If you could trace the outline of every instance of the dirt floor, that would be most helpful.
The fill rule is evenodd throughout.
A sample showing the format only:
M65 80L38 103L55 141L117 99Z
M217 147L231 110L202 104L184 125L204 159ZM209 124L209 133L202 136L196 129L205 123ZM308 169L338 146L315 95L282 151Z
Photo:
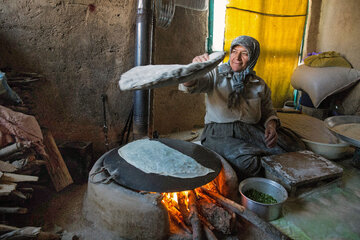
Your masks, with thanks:
M92 222L87 221L84 217L82 212L83 208L83 200L86 195L87 184L83 184L79 185L73 184L58 193L51 189L47 188L43 188L37 189L32 199L27 204L29 207L31 213L11 219L7 224L17 226L42 226L42 231L53 232L62 232L63 234L62 240L79 239L88 240L109 239L113 236L105 230L97 228ZM259 230L254 227L249 223L240 220L238 226L239 232L238 236L229 236L225 238L229 240L234 239L247 239L251 240L260 239L266 239L266 236Z
M288 201L283 208L283 217L271 223L288 234L293 233L292 237L295 239L326 239L330 236L336 236L336 239L360 239L360 233L357 228L360 219L359 214L360 199L359 186L360 170L351 166L351 158L336 162L344 169L344 174L339 183L331 184L321 188L317 188L299 197L294 201ZM2 222L6 224L19 227L24 226L31 226L42 227L42 231L57 232L63 232L63 240L76 239L95 240L102 239L106 240L110 239L114 239L108 232L85 219L82 213L83 209L83 200L86 195L87 183L81 184L72 184L58 193L50 187L39 187L35 189L32 199L25 201L25 207L29 208L29 213L24 215L20 215ZM239 221L239 235L220 239L271 239L260 230L248 223ZM52 185L50 180L47 185ZM315 231L313 226L318 226Z

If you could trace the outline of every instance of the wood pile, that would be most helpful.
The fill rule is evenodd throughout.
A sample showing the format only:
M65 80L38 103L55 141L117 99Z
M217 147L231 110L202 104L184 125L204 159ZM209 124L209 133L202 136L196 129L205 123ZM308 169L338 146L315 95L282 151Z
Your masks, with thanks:
M45 147L46 154L40 154L32 144L31 142L16 142L0 148L0 217L2 217L2 223L7 223L12 217L27 214L32 210L24 207L29 199L36 193L36 189L40 189L49 186L51 180L56 191L59 191L72 183L72 179L53 138L50 131L46 129L42 129L43 135L43 143ZM43 78L37 74L31 73L22 73L17 75L11 74L7 75L8 84L22 99L22 104L13 105L6 101L2 103L5 107L9 108L13 111L35 116L33 111L35 107L32 97L34 88L34 84ZM60 239L60 235L41 231L40 227L27 227L21 228L0 224L0 239L26 239L33 237L32 239L42 239L46 240L55 239Z
M236 234L237 230L237 225L239 216L252 224L272 239L291 239L272 225L266 222L250 211L241 205L221 195L213 182L212 182L204 186L194 190L176 193L177 197L177 201L172 200L172 198L169 198L164 195L163 202L168 210L169 216L173 224L175 224L185 233L183 239L191 239L195 240L208 239L208 240L223 239Z
M0 215L5 222L6 222L15 215L23 215L28 213L31 211L23 205L32 197L40 183L39 182L39 176L42 176L40 172L46 172L47 161L40 159L39 158L34 149L30 148L30 145L19 143L14 143L1 149L0 150ZM20 228L3 224L0 224L0 239L27 239L31 236L37 239L51 240L60 239L60 236L54 233L42 232L40 228L28 227ZM45 171L40 170L45 169Z
M34 93L34 88L36 88L36 84L41 80L43 80L42 76L36 73L6 73L8 84L11 88L13 90L19 95L22 100L21 104L14 105L14 104L7 103L6 106L14 111L21 112L25 114L31 115L35 116L35 111L34 113L35 105L32 97Z

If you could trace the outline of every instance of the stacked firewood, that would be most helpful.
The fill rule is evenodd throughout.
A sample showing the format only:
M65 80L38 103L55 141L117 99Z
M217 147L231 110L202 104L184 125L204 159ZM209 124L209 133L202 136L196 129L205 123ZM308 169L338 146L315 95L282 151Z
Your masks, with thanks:
M23 102L19 104L15 104L5 103L6 106L14 111L21 112L30 115L35 115L34 109L35 105L34 101L32 97L34 93L34 89L39 81L43 79L42 75L35 73L18 73L10 72L6 74L7 78L8 85L19 95Z
M40 160L34 149L30 147L30 144L22 143L17 142L0 149L0 200L1 204L0 211L3 221L7 221L12 215L19 214L21 215L26 214L30 211L24 206L27 200L31 198L34 192L34 187L37 187L40 171L46 165L46 161ZM40 227L27 227L21 228L0 224L0 238L3 239L26 239L30 237L30 236L37 239L61 239L57 234L42 232Z
M289 239L288 237L278 230L272 225L266 222L250 211L241 205L221 195L213 181L210 183L202 187L189 191L181 192L177 193L177 201L175 204L172 199L164 198L166 207L172 222L176 224L189 236L187 238L185 235L184 239L192 238L194 240L209 239L207 240L223 239L227 236L232 235L237 232L237 215L254 225L261 230L271 238L276 239Z
M60 239L60 235L41 231L41 227L19 227L4 225L8 224L9 220L16 219L25 214L31 213L31 209L26 208L29 199L35 194L37 189L41 189L48 188L52 181L56 191L60 190L72 183L71 177L61 156L50 131L46 129L42 129L44 140L43 138L44 149L46 153L40 153L38 148L34 144L29 141L18 141L8 144L0 149L0 216L4 224L0 224L0 239L42 239L47 240L56 239ZM16 92L23 101L17 104L7 101L2 101L1 104L13 111L35 116L34 112L35 104L32 98L34 87L34 83L38 82L42 77L40 75L32 73L6 73L7 81L12 90ZM16 141L19 136L12 136Z

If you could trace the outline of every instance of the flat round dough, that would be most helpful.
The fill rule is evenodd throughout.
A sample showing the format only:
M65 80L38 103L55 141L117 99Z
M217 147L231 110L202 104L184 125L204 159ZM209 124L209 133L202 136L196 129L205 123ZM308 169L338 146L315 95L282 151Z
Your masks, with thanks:
M349 123L345 124L340 124L333 127L332 130L344 136L355 140L360 141L360 123Z
M128 163L146 173L151 173L180 178L191 178L203 176L215 171L206 167L205 167L192 158L156 140L143 139L129 143L118 150L118 154Z
M215 52L210 55L209 61L192 63L185 65L176 64L160 65L153 65L137 66L122 74L119 83L120 90L124 91L127 90L133 90L148 89L164 87L169 86L174 86L201 77L213 69L223 60L225 56L225 52Z

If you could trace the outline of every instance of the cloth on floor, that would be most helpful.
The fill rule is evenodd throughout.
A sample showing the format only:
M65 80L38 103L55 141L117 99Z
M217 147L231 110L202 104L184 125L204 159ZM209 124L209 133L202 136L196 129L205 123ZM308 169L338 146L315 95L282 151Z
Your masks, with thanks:
M343 57L338 53L334 51L327 51L329 52L324 52L319 54L310 56L304 59L304 63L308 66L313 67L341 67L350 68L352 67L350 63Z
M225 52L216 52L210 55L210 60L204 62L192 63L185 65L174 64L170 65L154 65L138 66L131 69L122 75L119 82L119 86L121 90L128 90L145 89L156 88L175 85L196 79L204 75L213 69L223 60L225 56Z
M231 123L214 123L206 124L201 139L202 145L218 153L227 160L237 173L239 180L252 176L259 176L262 174L261 161L261 157L271 155L302 150L306 149L304 143L290 130L283 127L278 127L278 141L276 146L272 148L267 148L264 137L265 128L259 124L249 124L241 122L235 122Z
M37 121L34 116L27 115L19 112L12 111L12 110L0 105L0 128L1 136L4 137L9 138L8 134L9 135L14 138L16 142L26 142L30 141L35 148L38 153L46 156L45 148L43 144L43 136L39 125Z

